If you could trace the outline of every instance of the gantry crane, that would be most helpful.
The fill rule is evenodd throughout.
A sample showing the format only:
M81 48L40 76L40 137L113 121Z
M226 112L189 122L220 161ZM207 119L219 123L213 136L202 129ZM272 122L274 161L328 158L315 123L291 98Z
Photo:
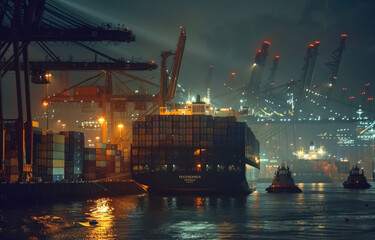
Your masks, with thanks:
M170 52L162 52L162 64L160 84L160 90L158 96L159 100L158 102L160 107L165 107L167 102L173 99L175 95L176 91L177 83L180 71L182 60L186 39L186 33L182 26L180 26L181 31L180 36L178 42L177 49L174 53ZM174 55L174 61L172 70L170 74L168 73L167 68L167 61L168 57ZM168 79L171 80L168 85Z
M264 70L266 59L268 55L268 49L270 45L270 42L266 41L264 41L262 45L261 49L258 50L255 57L254 63L251 69L251 73L250 80L248 86L248 90L247 90L249 94L255 94L259 93L262 81L262 75Z
M337 82L340 65L342 60L342 56L345 49L345 43L347 38L347 34L341 34L341 37L339 45L337 49L332 52L332 58L333 58L331 62L327 62L326 65L329 69L330 71L329 80L329 84L325 93L328 98L331 99L334 93L335 89L336 82Z
M23 0L2 0L0 3L0 18L1 22L0 35L0 58L4 58L12 45L13 47L13 55L8 58L5 65L1 65L1 71L0 78L11 68L10 65L14 65L17 95L17 103L18 115L16 123L17 139L17 152L19 172L20 172L19 180L22 181L23 167L23 131L25 128L26 163L31 165L32 159L32 123L30 101L28 46L32 41L45 42L49 41L68 42L97 42L103 41L110 42L130 42L135 41L135 35L128 28L122 29L107 29L91 25L70 14L63 11L57 7L57 3L52 1L40 0L29 1ZM24 124L21 82L21 65L20 56L23 55L23 63L25 87L26 109L26 121ZM0 137L1 145L3 147L3 117L2 100L0 103L1 121ZM1 156L1 162L0 166L2 166L3 156Z
M270 74L268 80L268 85L266 85L266 88L267 90L272 88L274 86L275 82L276 73L278 68L278 64L280 57L281 56L275 56L273 62L272 66L270 70Z
M171 101L175 95L177 83L181 65L186 38L186 34L185 30L181 28L180 35L176 52L162 52L162 66L160 80L160 86L149 81L133 75L124 70L148 70L155 69L156 65L154 61L150 63L136 63L130 64L114 63L106 65L102 63L90 63L90 67L86 68L86 64L80 64L60 62L56 62L52 63L48 62L43 62L38 66L43 66L43 69L48 71L59 70L106 70L94 76L80 82L60 92L53 94L42 99L43 102L62 102L71 103L75 102L90 103L99 103L102 108L102 114L105 121L111 123L111 143L122 141L128 132L123 130L122 135L116 139L114 132L114 114L119 107L124 111L128 111L127 104L134 104L134 110L140 110L145 113L151 113L161 107L165 106L167 102ZM115 74L119 74L152 87L159 88L159 93L154 95L149 93L136 93L118 78ZM93 86L89 87L97 89L89 92L95 92L95 94L87 95L82 94L87 87L79 87L82 83L95 79L99 79L105 76L105 81L104 86ZM114 76L127 91L120 94L113 94L112 85L112 80ZM167 66L167 61L168 57L174 55L174 59L172 71L168 75ZM103 136L103 141L108 142L106 124L102 124ZM74 89L75 94L72 96L64 94L71 89ZM107 104L111 105L109 117L107 117ZM149 102L152 106L147 106Z

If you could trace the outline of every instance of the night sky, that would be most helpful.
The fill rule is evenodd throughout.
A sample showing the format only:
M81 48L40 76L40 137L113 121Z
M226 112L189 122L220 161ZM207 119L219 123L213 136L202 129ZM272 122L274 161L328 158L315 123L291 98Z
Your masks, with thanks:
M114 57L136 58L140 61L156 60L160 65L162 51L175 50L179 34L179 26L183 24L187 33L186 46L179 81L185 88L191 88L193 94L205 94L206 87L211 87L213 96L217 95L217 103L224 90L223 83L229 80L231 72L237 72L235 83L237 87L248 83L250 76L250 67L253 63L256 50L260 48L262 42L266 40L271 42L264 77L268 77L272 60L275 55L280 55L279 68L276 77L276 85L300 77L307 45L320 40L320 53L317 59L313 82L320 84L327 80L328 70L323 63L331 60L331 52L337 48L342 33L348 34L347 46L339 74L338 88L347 87L355 95L359 95L366 82L373 82L375 60L375 32L374 28L375 18L375 1L358 0L354 1L344 0L328 1L324 0L304 1L298 0L264 1L133 1L113 0L109 1L89 0L59 0L61 5L98 25L102 23L123 24L131 29L137 37L136 42L112 46L100 45L94 46ZM93 55L83 51L75 51L73 47L63 46L49 45L63 58L71 54L74 59L93 59ZM13 74L8 74L4 82L5 93L4 99L14 99L15 91L12 85ZM40 86L33 86L33 100L38 104L44 91ZM215 66L210 86L206 84L210 64ZM6 118L15 117L15 109L5 105ZM31 53L38 55L36 48L32 46ZM152 73L158 77L160 68ZM72 84L78 80L71 77Z

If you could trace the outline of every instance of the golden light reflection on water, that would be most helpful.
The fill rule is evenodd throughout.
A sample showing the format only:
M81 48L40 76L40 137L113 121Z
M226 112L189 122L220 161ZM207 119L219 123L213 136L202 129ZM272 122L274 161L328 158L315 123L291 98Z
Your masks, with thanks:
M297 204L302 205L304 204L304 199L305 201L304 196L304 195L305 194L302 193L298 194L296 201L297 201Z
M85 213L89 216L87 217L89 221L95 220L99 223L88 228L88 232L86 237L89 239L115 239L116 237L113 230L114 221L113 208L109 204L112 200L109 198L101 198L94 201L94 205L90 208L88 213Z
M205 199L201 197L197 197L195 198L194 199L194 206L195 206L197 210L202 210L204 207Z
M46 228L45 231L47 233L51 234L55 234L59 232L62 228L70 227L71 225L65 221L61 217L55 216L46 215L44 216L32 216L31 219L41 224Z
M260 229L262 228L262 224L260 220L259 219L260 201L260 195L259 191L255 191L252 193L254 197L254 205L253 209L254 223L252 227L252 228L256 229Z

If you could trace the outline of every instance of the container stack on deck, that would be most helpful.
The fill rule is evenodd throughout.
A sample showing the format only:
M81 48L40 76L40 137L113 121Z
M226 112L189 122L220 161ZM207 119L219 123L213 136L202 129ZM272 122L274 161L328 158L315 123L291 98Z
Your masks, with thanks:
M64 179L65 175L65 137L56 133L48 132L46 136L42 136L42 144L44 139L46 140L47 146L47 163L48 167L47 172L47 177L49 181L61 181Z
M5 133L5 149L9 150L5 152L4 164L5 172L5 180L8 182L13 183L18 181L19 174L18 165L17 155L16 144L16 132L13 130L6 130Z
M129 148L125 148L124 150L123 148L123 152L121 152L123 156L122 155L122 159L120 163L120 173L129 173L130 171L130 152Z
M249 156L244 155L245 150L257 152L259 149L259 143L255 140L255 136L245 123L237 122L235 117L231 116L227 117L215 117L208 115L156 115L152 116L146 116L146 121L141 121L133 122L132 157L132 170L149 170L172 171L181 170L204 171L240 171L236 166L246 158L254 160Z
M96 169L96 149L94 148L85 148L84 151L84 179L89 181L97 179L96 178L96 173L95 175Z
M42 143L42 129L38 128L33 128L33 174L34 178L38 181L46 180L47 178L47 145L46 143Z
M84 134L80 132L68 131L58 133L50 131L42 131L42 128L33 127L33 155L32 164L25 164L25 157L23 166L24 174L22 175L23 181L47 182L64 181L94 180L103 179L110 177L113 179L119 177L123 178L124 174L120 175L120 173L130 172L129 149L126 149L126 162L124 162L124 155L122 151L117 150L117 144L111 144L97 143L96 148L84 148ZM0 171L0 182L4 181L10 183L18 182L19 176L19 172L16 145L17 147L15 125L13 122L5 125L4 148L4 171Z
M71 181L77 181L83 179L84 159L84 134L80 132L67 131L65 132L60 132L60 134L65 136L65 179Z
M106 144L104 143L99 143L101 144L97 144L96 153L96 166L95 173L96 179L102 179L106 178Z
M114 171L115 169L114 173L119 174L121 171L121 163L123 160L123 156L121 155L123 155L122 151L118 150L115 150L115 167Z
M117 144L106 144L106 176L108 177L113 176L113 175L115 172L115 162L116 156Z

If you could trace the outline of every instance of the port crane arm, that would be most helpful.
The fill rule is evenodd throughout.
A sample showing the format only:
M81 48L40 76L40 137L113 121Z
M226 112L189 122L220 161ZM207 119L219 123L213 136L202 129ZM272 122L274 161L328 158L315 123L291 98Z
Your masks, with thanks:
M166 99L166 101L168 101L174 98L176 90L178 78L179 76L181 66L183 54L185 46L186 38L186 33L184 29L181 29L180 37L179 38L177 50L174 55L175 55L173 69L170 76L170 82L168 88Z

